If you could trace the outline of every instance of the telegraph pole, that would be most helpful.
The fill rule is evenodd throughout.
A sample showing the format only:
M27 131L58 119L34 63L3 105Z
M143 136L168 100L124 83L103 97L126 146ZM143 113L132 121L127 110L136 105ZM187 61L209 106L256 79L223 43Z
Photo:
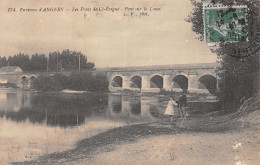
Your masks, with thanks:
M80 71L80 53L79 55L79 73Z
M49 61L47 57L47 75L48 73L48 69L49 71L48 66L48 61Z
M58 71L58 53L57 55L57 73Z

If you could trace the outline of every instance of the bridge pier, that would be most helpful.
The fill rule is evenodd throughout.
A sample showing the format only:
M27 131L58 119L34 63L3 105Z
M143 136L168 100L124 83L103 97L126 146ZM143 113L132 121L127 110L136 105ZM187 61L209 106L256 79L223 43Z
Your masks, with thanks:
M169 90L172 90L172 76L170 75L164 75L163 78L163 89L171 91Z
M188 75L188 91L193 92L197 91L198 87L198 76L196 75Z
M142 86L141 91L149 91L150 87L150 76L142 76Z
M130 87L131 83L130 78L129 76L122 76L123 81L122 84L122 88L125 89L130 89Z
M125 116L129 117L129 112L130 114L131 108L130 102L127 98L129 97L125 96L122 96L122 105L121 103L122 107L122 114Z

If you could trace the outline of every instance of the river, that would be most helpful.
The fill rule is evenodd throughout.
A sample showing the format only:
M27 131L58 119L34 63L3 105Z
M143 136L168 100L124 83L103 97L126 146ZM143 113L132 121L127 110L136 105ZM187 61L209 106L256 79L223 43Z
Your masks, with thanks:
M83 93L79 94L75 93L41 93L30 91L24 91L12 89L0 89L0 159L3 164L15 161L27 161L35 159L39 156L56 152L61 152L65 150L72 149L79 140L96 135L96 134L118 127L140 123L151 122L161 120L158 112L164 111L165 99L154 96L126 96L107 94L89 94Z

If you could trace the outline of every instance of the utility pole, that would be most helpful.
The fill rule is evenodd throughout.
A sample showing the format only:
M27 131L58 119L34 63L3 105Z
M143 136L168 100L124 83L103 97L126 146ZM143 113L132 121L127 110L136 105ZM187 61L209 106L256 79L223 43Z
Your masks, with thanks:
M79 73L80 71L80 53L79 55Z
M47 75L49 70L48 67L48 61L49 61L47 57Z
M57 55L57 73L58 71L58 53Z

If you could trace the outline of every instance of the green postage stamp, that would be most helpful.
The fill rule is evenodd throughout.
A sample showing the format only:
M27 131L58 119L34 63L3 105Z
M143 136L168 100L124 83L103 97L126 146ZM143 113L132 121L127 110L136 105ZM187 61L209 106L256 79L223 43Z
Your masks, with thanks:
M247 7L245 6L235 6L213 5L205 5L203 6L204 16L204 36L207 43L229 42L240 42L247 41Z

